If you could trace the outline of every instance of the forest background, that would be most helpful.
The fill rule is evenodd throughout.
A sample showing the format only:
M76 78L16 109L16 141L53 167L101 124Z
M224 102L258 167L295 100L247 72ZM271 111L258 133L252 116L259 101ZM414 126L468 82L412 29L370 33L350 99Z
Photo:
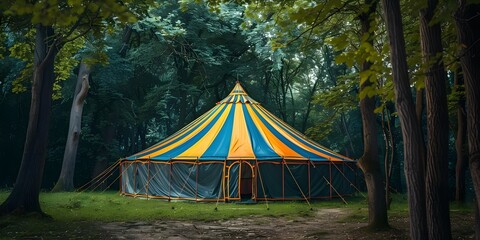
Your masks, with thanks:
M463 41L462 23L471 27L478 23L478 4L461 1L401 1L399 5L389 6L390 1L294 1L242 1L221 3L217 1L160 1L118 3L111 1L96 5L90 1L53 1L30 3L23 1L2 4L0 44L0 127L0 185L6 188L11 188L17 179L27 134L32 96L32 75L39 69L35 58L39 27L51 26L67 37L55 38L54 80L51 94L52 102L45 167L41 184L43 189L52 189L58 181L68 146L70 113L76 103L81 103L83 110L80 128L77 132L78 150L73 155L74 168L73 181L77 187L90 180L119 159L144 149L171 134L199 116L228 94L236 81L240 81L250 96L283 120L319 143L354 159L360 159L360 165L366 173L370 200L376 202L370 216L371 223L382 218L381 214L374 217L383 207L377 196L389 198L388 192L409 192L411 206L425 208L425 196L415 196L419 191L406 186L422 178L420 189L431 189L441 201L471 201L475 192L468 170L468 145L467 116L472 127L478 120L473 113L478 106L466 104L468 96L464 86L465 58L479 61L475 55L478 31L471 32L474 42ZM470 145L470 158L472 163L478 163L478 149ZM63 7L73 18L54 18ZM399 75L408 88L402 93L398 87ZM411 100L404 109L399 99L408 95ZM396 43L404 41L403 53L398 51ZM410 148L414 134L418 149ZM36 15L36 8L49 10ZM427 213L444 211L428 209ZM400 20L401 25L388 25ZM478 90L478 83L469 88Z

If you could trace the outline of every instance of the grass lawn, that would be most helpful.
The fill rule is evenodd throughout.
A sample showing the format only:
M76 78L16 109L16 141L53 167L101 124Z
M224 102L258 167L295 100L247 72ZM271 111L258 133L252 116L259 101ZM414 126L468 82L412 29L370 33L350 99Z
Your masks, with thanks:
M268 210L265 202L253 204L219 203L173 202L169 202L165 200L145 199L120 196L117 192L107 192L103 193L95 192L82 193L41 193L40 198L42 210L53 218L47 219L36 216L25 217L9 216L0 219L0 239L22 238L26 237L61 238L84 238L89 235L92 239L105 237L94 225L111 222L148 222L176 220L181 221L198 221L207 222L240 218L247 218L251 216L275 219L280 217L292 220L301 217L307 218L315 216L316 210L324 208L326 209L337 208L343 209L349 213L337 222L342 223L363 223L368 221L367 203L363 196L346 198L348 204L344 204L340 199L311 202L312 211L306 202L268 202ZM390 219L405 219L408 214L408 210L405 195L396 195L389 214ZM460 216L466 213L471 215L471 206L462 206L452 205L452 212ZM0 190L0 202L4 201L10 192Z

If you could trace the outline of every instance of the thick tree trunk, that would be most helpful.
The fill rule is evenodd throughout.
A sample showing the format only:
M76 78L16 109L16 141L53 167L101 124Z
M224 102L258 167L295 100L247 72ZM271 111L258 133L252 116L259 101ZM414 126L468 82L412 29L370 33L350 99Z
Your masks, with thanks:
M460 202L465 202L465 174L467 163L466 159L464 155L465 148L466 124L466 119L465 100L464 93L462 93L458 101L457 106L457 132L455 141L456 157L455 193L455 201ZM460 92L464 92L463 76L460 72L462 68L456 70L454 83L455 91Z
M427 130L428 142L426 164L426 199L427 213L428 235L430 239L451 239L451 234L449 210L448 174L448 119L446 89L446 74L441 56L443 51L441 40L441 28L439 23L431 23L434 15L434 10L438 4L438 0L428 0L426 9L420 9L420 32L423 61L427 66L426 71L425 88L427 112Z
M462 47L460 54L460 60L464 78L467 115L467 125L469 156L469 164L474 188L478 207L480 203L480 177L480 67L480 14L480 4L471 4L467 5L466 0L458 0L459 7L455 15L459 45Z
M49 123L51 110L52 93L54 78L54 60L58 49L54 40L54 32L52 26L43 26L39 24L36 27L36 36L34 60L35 67L34 68L32 88L32 95L27 132L20 169L13 189L9 196L0 207L0 215L6 214L14 212L19 213L38 212L43 214L39 202L39 195L44 169L47 145Z
M363 172L367 188L368 194L369 224L369 228L374 229L382 229L388 227L387 208L385 198L385 187L383 183L383 178L378 155L377 133L376 118L374 111L375 109L375 98L373 97L366 96L360 100L360 108L362 117L364 152L358 163ZM370 32L371 22L378 2L374 0L366 0L364 5L368 6L368 11L362 14L360 17L362 28L362 33L369 36L367 41L371 44L373 44L373 37ZM361 91L374 84L370 80L366 80L360 85ZM362 71L369 70L372 64L367 61L362 64Z
M425 160L426 158L426 149L424 137L423 122L424 101L424 89L420 89L416 91L415 103L416 117L418 125L420 129L420 136L421 138L419 142L421 144L420 147L420 153Z
M89 80L90 68L83 60L80 64L75 91L70 114L69 128L63 160L61 172L58 180L52 191L56 192L63 191L70 191L74 190L73 180L78 144L80 139L82 114L84 104L84 100L88 92L89 86Z
M387 30L391 52L392 70L394 85L396 106L400 121L404 143L404 159L405 175L407 184L410 221L410 237L413 239L428 239L425 199L425 173L424 159L421 153L421 134L416 117L415 108L411 93L406 58L405 43L401 18L399 1L382 0L383 11L385 15Z
M475 235L476 239L478 240L480 235L480 215L479 208L477 202L477 200L474 201L475 206L474 207L475 217L474 219L475 223L474 227Z
M415 106L417 121L419 126L422 127L423 111L423 96L424 90L422 89L420 89L416 91Z

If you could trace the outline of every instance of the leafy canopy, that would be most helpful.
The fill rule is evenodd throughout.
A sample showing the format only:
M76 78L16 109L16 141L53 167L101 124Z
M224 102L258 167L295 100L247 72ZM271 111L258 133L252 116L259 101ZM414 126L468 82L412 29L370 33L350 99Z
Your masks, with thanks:
M61 82L69 77L73 69L78 64L79 59L74 57L85 45L85 37L89 34L95 39L102 40L105 32L112 32L118 24L135 22L137 18L144 15L152 1L144 1L128 0L124 1L108 0L103 1L85 0L58 0L36 1L16 0L18 1L1 1L0 6L0 18L5 21L0 27L5 32L15 33L8 36L2 35L2 40L6 38L13 42L8 49L0 49L0 57L9 56L20 60L24 63L24 67L13 81L11 90L17 94L26 91L32 75L34 66L33 59L34 54L35 32L34 25L40 24L44 26L51 26L54 30L54 45L59 51L55 61L56 80L54 84L54 90L53 99L61 98Z

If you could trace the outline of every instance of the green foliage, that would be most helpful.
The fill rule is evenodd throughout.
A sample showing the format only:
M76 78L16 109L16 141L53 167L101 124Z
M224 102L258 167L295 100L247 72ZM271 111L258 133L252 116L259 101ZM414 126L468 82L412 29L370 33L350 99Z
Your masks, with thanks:
M33 58L32 58L34 50L34 45L31 43L34 42L35 31L32 27L24 36L19 37L19 40L9 49L10 53L10 57L18 59L24 62L25 66L20 72L16 79L13 82L12 92L17 93L21 93L27 91L27 86L28 80L30 80L33 73Z
M117 1L95 1L69 0L65 1L59 0L37 1L29 2L22 0L12 1L1 6L5 9L4 14L8 16L28 16L30 19L32 24L41 24L45 26L54 25L60 29L65 28L69 28L77 23L78 20L90 15L94 14L97 19L108 19L113 16L117 16L120 22L134 22L136 19L135 14L127 7L129 3L136 2L134 1L125 1L121 3Z
M30 29L26 35L20 39L19 38L10 49L10 57L18 59L25 63L25 67L20 72L17 77L13 82L12 92L17 93L21 93L26 92L31 83L34 65L32 55L33 57L34 48L33 44L35 36L35 29ZM56 57L54 70L56 76L53 88L53 99L61 99L61 81L64 81L71 76L73 68L77 66L79 61L72 56L78 52L84 45L84 38L79 38L74 41L67 43Z
M0 59L3 59L5 57L7 48L6 47L7 35L3 28L0 25L0 29L3 31L0 31Z
M9 48L10 56L21 60L25 62L25 68L21 70L17 78L13 83L12 91L16 93L25 92L28 88L29 83L32 75L34 66L33 61L33 56L35 37L35 30L34 25L39 24L46 26L53 26L56 34L53 42L58 50L62 49L58 54L55 60L55 70L56 78L53 89L53 99L57 99L61 97L61 86L60 82L66 80L71 74L73 68L78 65L78 60L74 56L84 46L85 40L83 37L89 32L98 39L102 39L105 30L112 30L116 23L123 23L136 21L136 16L140 16L144 12L151 1L142 2L138 2L134 0L128 1L94 1L68 0L28 1L19 0L0 4L0 16L7 20L6 23L11 29L22 29L26 31L26 34L11 38L15 43Z

